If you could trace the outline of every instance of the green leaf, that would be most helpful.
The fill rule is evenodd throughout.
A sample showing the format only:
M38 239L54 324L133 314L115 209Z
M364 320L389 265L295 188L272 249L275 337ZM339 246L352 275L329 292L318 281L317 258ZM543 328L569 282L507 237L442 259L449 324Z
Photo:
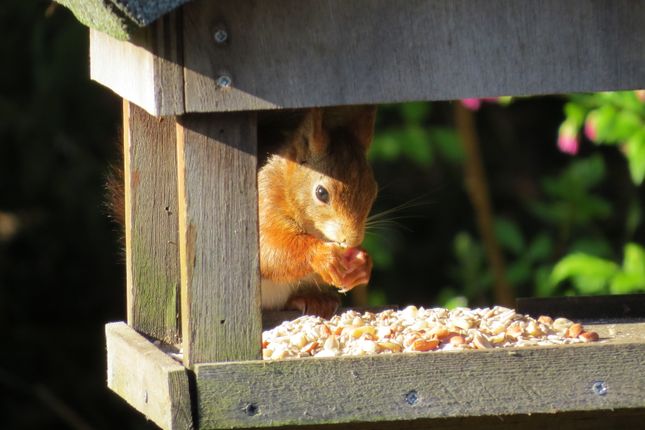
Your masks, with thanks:
M522 284L528 281L532 273L530 261L525 258L520 258L509 265L506 275L511 285L517 285Z
M455 289L451 288L443 288L439 293L436 300L440 305L444 307L449 309L453 309L459 307L464 307L468 305L466 297L459 295Z
M642 211L640 203L637 198L631 201L627 215L625 229L627 238L631 238L640 224L642 219Z
M640 117L636 113L628 111L622 111L617 113L615 120L613 129L609 132L609 138L617 142L622 142L628 140L632 135L645 127Z
M568 251L571 254L581 253L607 259L613 257L613 251L608 241L601 238L596 238L588 237L578 239L573 242Z
M639 245L635 243L629 243L625 245L624 250L623 269L625 273L640 274L645 275L645 249Z
M635 293L641 291L645 291L645 274L641 273L626 273L622 272L617 274L612 280L609 290L611 294L624 294Z
M581 127L583 123L585 118L586 110L579 104L573 102L569 102L565 104L564 109L566 118L566 122L570 123L573 127L577 129Z
M384 290L378 289L368 288L368 306L382 306L388 304L387 296Z
M400 111L403 118L408 124L412 124L417 125L421 124L428 115L430 111L430 103L426 102L408 102L410 103L405 103L400 106Z
M521 232L516 224L510 220L502 217L495 219L494 228L496 237L503 248L517 255L521 254L525 246L524 240Z
M462 145L460 143L458 135L455 129L444 127L432 127L428 132L430 140L441 156L449 162L456 164L460 164L463 163L465 157Z
M534 273L535 294L539 297L546 297L553 296L557 292L557 288L550 280L550 275L552 271L552 266L548 265L537 267Z
M627 141L626 148L626 154L632 179L635 184L640 185L645 177L645 128L636 133Z
M547 260L550 256L552 252L553 248L553 242L550 236L545 233L539 233L533 240L529 246L527 251L525 255L528 260L534 262L543 261Z
M612 133L617 112L615 108L609 104L605 104L590 113L592 116L595 122L597 141L603 143L614 143Z
M423 166L428 166L431 164L433 157L433 153L432 148L429 143L428 135L425 129L417 126L410 126L402 130L400 137L400 142L402 153L411 161Z
M372 234L366 234L362 245L371 257L375 267L381 269L388 269L392 267L394 262L394 258L390 246L388 246L382 235Z
M371 161L392 161L398 159L402 150L397 142L398 141L396 134L392 132L382 132L375 135L374 139L369 151L368 156Z
M585 159L576 160L564 172L563 177L572 182L572 186L588 189L598 184L603 180L605 173L605 165L601 155L596 154Z
M555 285L570 278L581 293L590 294L601 292L610 281L612 277L618 273L619 267L614 262L586 254L578 253L568 255L562 259L555 265L551 275L551 282Z

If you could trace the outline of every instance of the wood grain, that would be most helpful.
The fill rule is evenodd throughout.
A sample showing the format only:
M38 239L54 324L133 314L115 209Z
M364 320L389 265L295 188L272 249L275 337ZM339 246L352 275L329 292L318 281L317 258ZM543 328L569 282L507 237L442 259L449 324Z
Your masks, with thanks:
M255 359L261 356L261 331L259 253L256 168L257 164L256 114L250 113L235 114L191 114L179 118L177 131L178 141L179 207L183 344L185 365L190 366L196 363Z
M268 362L264 361L208 364L195 366L200 428L263 427L286 425L333 424L356 422L382 422L405 420L559 413L563 412L620 409L642 409L645 401L645 323L623 326L617 324L600 331L605 336L611 332L613 338L600 343L582 345L420 354L405 354L323 359L310 358Z
M112 323L106 325L107 355L107 371L108 387L118 394L139 411L162 428L168 430L184 430L193 428L188 376L186 369L124 323Z
M614 430L637 429L641 428L645 417L645 409L623 409L608 411L564 412L545 414L539 414L504 416L488 416L482 417L422 419L413 420L371 423L350 423L306 426L305 430L449 430L462 430L466 429L487 430L549 430L553 429L562 430ZM284 426L275 428L277 430L302 430L303 426Z
M127 322L138 331L169 343L177 343L180 338L179 292L180 288L177 200L176 143L176 122L174 118L157 119L132 103L124 101L123 107L124 121L125 238L126 246L127 310Z
M187 112L248 110L465 98L629 89L645 87L645 3L628 0L599 1L589 0L565 1L557 0L422 0L393 2L389 0L282 0L278 2L225 0L192 2L183 7L184 27L184 54ZM226 28L230 37L225 44L214 43L212 35L215 28ZM220 74L232 77L232 87L224 90L213 83Z
M168 14L154 23L133 33L131 41L120 41L96 30L90 28L90 74L92 79L106 86L123 98L136 104L155 116L180 114L184 112L184 91L181 32L179 27L181 23L179 11Z

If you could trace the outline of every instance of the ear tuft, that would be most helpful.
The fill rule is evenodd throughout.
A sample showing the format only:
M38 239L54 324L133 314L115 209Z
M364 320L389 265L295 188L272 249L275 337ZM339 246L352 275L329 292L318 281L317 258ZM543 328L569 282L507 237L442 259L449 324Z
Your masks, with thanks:
M296 145L302 149L297 152L305 158L308 155L320 156L326 152L328 144L328 140L323 130L323 111L319 108L313 108L307 111L301 123L296 132Z
M376 106L366 106L362 108L350 122L348 126L349 131L356 140L358 144L362 146L366 152L369 148L373 140L374 131L377 108Z

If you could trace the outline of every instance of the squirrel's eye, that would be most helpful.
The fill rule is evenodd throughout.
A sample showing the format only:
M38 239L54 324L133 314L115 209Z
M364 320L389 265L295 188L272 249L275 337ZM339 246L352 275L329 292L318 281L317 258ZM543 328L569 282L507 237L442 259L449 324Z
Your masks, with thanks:
M316 198L320 201L324 203L328 203L329 201L329 193L323 186L319 185L316 188L315 192Z

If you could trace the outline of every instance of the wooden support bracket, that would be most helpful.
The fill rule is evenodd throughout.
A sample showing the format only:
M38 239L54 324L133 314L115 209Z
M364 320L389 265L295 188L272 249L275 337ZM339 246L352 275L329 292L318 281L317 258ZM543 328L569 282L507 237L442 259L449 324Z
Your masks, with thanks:
M168 430L187 430L193 428L193 424L188 374L185 368L123 322L106 324L107 356L107 379L108 387L124 399L131 405L163 429Z

